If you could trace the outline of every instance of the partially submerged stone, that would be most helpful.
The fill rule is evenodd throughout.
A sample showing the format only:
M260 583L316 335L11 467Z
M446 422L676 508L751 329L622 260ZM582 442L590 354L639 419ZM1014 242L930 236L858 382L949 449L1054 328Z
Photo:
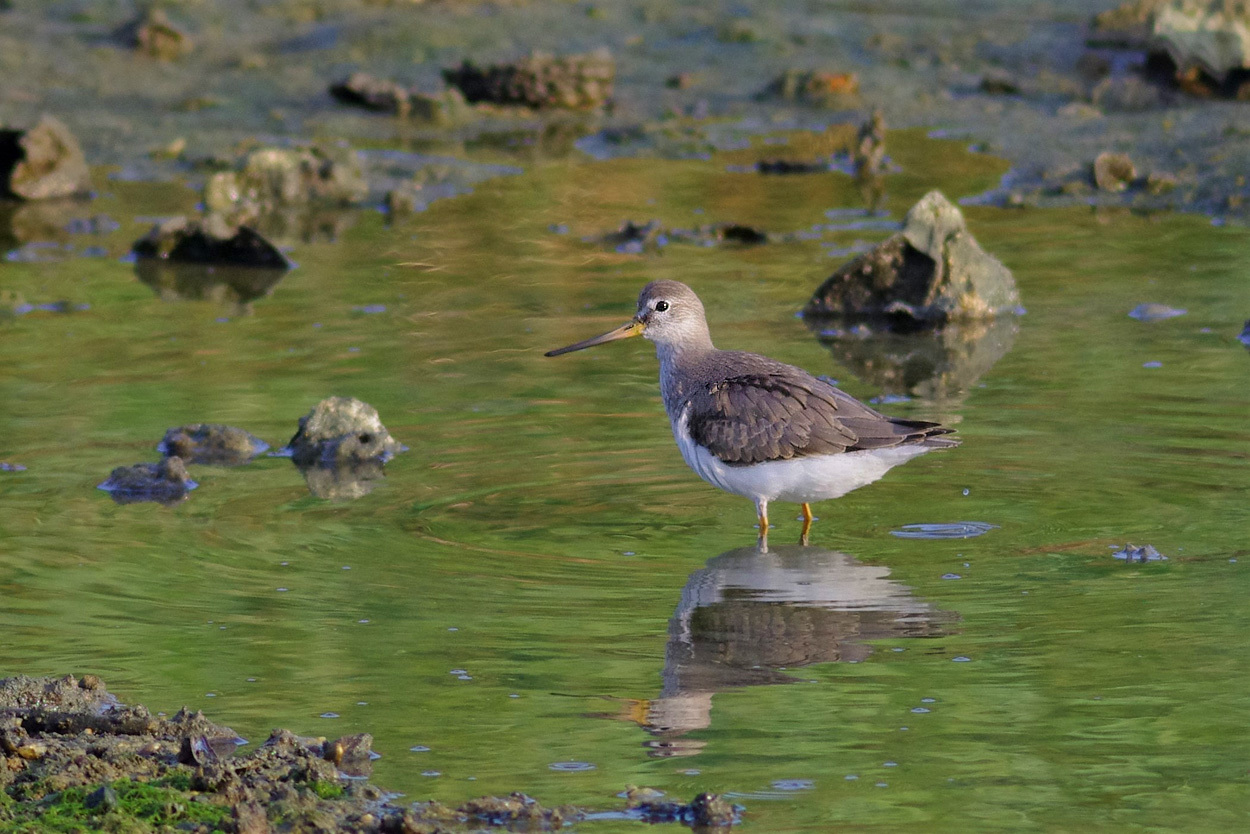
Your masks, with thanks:
M160 60L172 61L192 51L194 44L189 34L172 22L164 10L156 7L149 7L136 18L118 30L118 37L125 43L138 52Z
M606 49L590 53L558 57L536 52L515 62L481 67L467 60L456 68L443 70L443 80L459 89L470 103L486 102L503 105L517 105L537 109L591 109L603 106L612 95L615 72L613 57Z
M843 266L821 284L802 312L806 316L838 317L883 323L887 329L921 329L956 320L985 318L1017 312L1020 304L1013 276L1000 262L984 251L967 230L962 213L939 192L931 191L907 213L904 229L868 252Z
M459 89L452 86L436 92L429 92L416 88L409 88L393 80L378 78L363 72L356 72L345 79L330 86L330 93L340 102L402 117L409 117L439 124L449 124L464 118L469 112L468 104Z
M332 96L344 103L406 117L411 108L409 90L395 81L377 78L365 72L354 72L344 80L332 84L329 89Z
M698 830L706 828L732 826L739 821L742 808L719 795L708 793L700 793L689 804L663 799L653 799L631 798L630 807L640 814L641 818L648 823L679 822Z
M1247 320L1240 335L1239 333L1238 340L1248 349L1250 349L1250 320Z
M785 72L770 83L761 94L762 97L775 98L818 106L844 106L859 93L859 79L854 73L839 73L791 69Z
M189 463L234 466L247 463L269 449L269 445L243 429L225 425L200 423L187 425L169 429L156 449L166 456L176 456Z
M332 145L320 145L307 148L260 148L248 154L237 171L220 172L210 177L204 188L204 205L209 212L220 213L236 223L250 222L263 214L285 207L302 207L314 204L346 206L361 203L368 195L369 189L359 157L351 148Z
M299 420L299 428L287 448L296 464L341 464L353 461L373 461L384 462L406 448L392 437L381 422L376 409L360 400L348 397L331 397L322 401L311 411Z
M1092 167L1092 174L1095 185L1101 190L1111 192L1118 192L1124 190L1133 183L1137 176L1137 171L1130 157L1123 153L1101 152L1095 160Z
M89 169L77 141L64 124L50 115L44 115L34 126L26 130L16 129L0 129L0 197L12 197L27 200L37 200L68 197L87 193L91 187Z
M189 475L180 457L168 457L157 463L143 463L115 468L106 480L99 484L98 488L109 493L117 503L155 502L170 505L180 502L198 485Z
M138 258L156 258L170 261L198 264L226 265L284 270L290 269L292 265L276 247L253 229L245 225L233 226L217 215L210 215L201 220L178 217L156 225L145 237L135 242L132 250Z

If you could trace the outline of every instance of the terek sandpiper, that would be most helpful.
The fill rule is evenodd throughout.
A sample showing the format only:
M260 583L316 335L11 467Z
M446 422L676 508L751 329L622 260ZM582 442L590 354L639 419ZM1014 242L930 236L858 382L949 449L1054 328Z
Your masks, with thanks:
M749 352L717 350L712 343L702 303L691 289L678 281L662 280L649 283L640 294L634 319L613 331L546 353L554 356L641 334L656 344L663 401L683 460L704 480L725 491L752 499L756 506L761 540L769 529L768 506L772 500L801 503L805 543L813 518L809 503L835 498L880 479L890 468L931 450L959 445L951 430L936 423L887 417L800 368Z

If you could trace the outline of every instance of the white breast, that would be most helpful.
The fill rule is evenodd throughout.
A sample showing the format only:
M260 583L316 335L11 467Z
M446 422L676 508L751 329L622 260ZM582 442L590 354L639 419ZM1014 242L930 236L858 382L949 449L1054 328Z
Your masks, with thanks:
M818 455L739 466L728 465L694 442L688 430L689 412L687 407L673 424L673 432L684 461L705 481L725 491L755 500L760 499L804 503L836 498L879 479L892 468L930 450L925 446L911 445L827 455Z

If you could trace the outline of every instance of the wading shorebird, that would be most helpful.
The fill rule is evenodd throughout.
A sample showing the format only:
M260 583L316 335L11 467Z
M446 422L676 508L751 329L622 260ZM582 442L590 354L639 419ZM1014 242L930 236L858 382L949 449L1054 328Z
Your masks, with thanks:
M762 542L769 532L768 505L773 501L801 503L803 524L801 540L806 543L813 517L809 503L835 498L880 479L889 469L931 450L959 445L951 430L936 423L887 417L802 369L758 354L714 348L701 301L686 284L661 279L643 287L633 320L615 330L544 354L554 356L640 335L655 343L660 366L661 394L684 462L709 484L754 501Z

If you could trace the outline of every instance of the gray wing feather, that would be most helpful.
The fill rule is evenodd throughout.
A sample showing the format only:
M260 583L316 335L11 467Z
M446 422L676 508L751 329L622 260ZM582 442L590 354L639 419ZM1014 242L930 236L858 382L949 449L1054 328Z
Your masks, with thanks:
M953 439L936 440L936 436L952 431L934 423L888 418L832 386L787 365L773 369L750 372L694 386L687 392L689 408L688 429L693 440L724 462L733 465L890 447L907 444L956 445Z

